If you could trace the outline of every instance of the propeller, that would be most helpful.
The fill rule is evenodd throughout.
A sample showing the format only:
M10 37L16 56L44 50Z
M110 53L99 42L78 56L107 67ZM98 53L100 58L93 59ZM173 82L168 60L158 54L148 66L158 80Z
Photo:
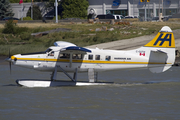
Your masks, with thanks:
M9 64L10 70L10 75L11 73L11 63L12 65L11 61L10 48L9 49L9 56L10 60Z
M10 48L9 49L9 53L8 58L4 59L9 62L10 72L11 75L11 62L13 61L11 61Z

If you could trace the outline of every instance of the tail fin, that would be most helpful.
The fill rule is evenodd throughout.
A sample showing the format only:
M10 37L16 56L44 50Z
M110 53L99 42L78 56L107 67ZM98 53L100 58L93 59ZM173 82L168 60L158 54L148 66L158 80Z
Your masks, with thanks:
M175 41L174 36L171 29L167 26L164 26L159 32L156 36L155 38L145 45L143 46L145 47L149 47L150 51L149 58L149 64L148 66L150 71L154 73L158 73L163 72L167 70L174 64L175 58ZM156 65L159 64L159 66Z
M175 48L175 41L174 36L171 29L167 26L164 26L159 32L154 39L144 46L147 47L162 47L171 48Z

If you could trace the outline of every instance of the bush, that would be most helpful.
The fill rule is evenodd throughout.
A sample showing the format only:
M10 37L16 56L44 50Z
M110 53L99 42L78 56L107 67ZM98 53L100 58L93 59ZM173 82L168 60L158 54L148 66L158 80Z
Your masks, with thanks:
M19 27L14 24L16 23L13 23L13 20L10 20L6 22L3 30L2 29L2 33L9 34L19 34L23 32L28 31L28 28L26 27Z
M26 27L15 27L13 35L14 34L20 34L24 32L27 32L29 29Z
M31 37L30 33L26 32L22 32L20 35L21 40L29 40Z
M24 17L23 20L34 20L32 18L28 16L29 17Z
M15 28L15 23L13 23L13 20L8 20L10 21L6 21L4 28L2 31L2 33L8 34L12 34L10 33L14 34Z
M33 5L33 20L42 20L42 17L41 12L39 8L39 6L35 5ZM28 15L30 18L31 14L31 7L30 7L27 13L27 17Z

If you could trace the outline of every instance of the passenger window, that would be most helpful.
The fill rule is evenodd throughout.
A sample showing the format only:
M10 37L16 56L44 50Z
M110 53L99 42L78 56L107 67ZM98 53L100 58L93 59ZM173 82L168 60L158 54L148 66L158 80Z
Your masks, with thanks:
M109 61L111 60L111 56L106 56L106 60Z
M82 54L73 54L72 58L75 59L82 59Z
M89 55L88 58L89 60L93 60L93 55Z
M96 55L95 58L95 60L100 60L100 55Z
M60 54L59 58L66 59L70 58L70 54L64 53L60 53Z
M118 20L119 18L119 16L115 16L117 17Z

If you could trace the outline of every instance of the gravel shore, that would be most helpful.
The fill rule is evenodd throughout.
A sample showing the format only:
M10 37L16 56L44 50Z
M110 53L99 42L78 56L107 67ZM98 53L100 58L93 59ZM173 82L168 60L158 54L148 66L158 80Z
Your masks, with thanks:
M98 47L100 49L105 49L120 50L128 50L137 48L143 46L149 42L155 37L157 33L155 34L143 36L138 37L129 39L121 40L105 43L89 46L86 47L89 48L94 48ZM178 30L173 30L175 40L176 50L179 50L180 52L180 29L176 29Z

